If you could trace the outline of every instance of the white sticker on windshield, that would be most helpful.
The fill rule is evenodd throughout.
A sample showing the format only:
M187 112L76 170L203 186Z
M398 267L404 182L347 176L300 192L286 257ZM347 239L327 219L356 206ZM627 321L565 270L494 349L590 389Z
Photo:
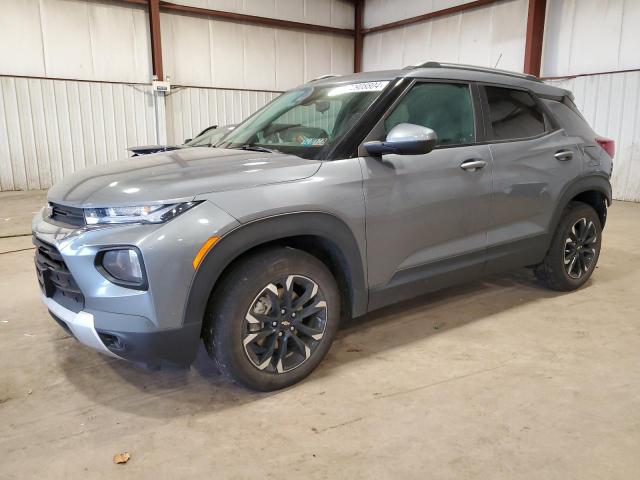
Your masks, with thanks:
M361 92L382 91L389 83L389 81L379 81L375 82L367 82L345 85L337 87L331 90L328 94L328 96L336 96L341 95L346 93Z

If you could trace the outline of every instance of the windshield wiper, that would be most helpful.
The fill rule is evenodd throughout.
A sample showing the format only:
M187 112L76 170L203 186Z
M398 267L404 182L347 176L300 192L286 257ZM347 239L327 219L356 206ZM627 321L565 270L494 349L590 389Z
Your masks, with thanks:
M273 150L268 148L256 145L245 144L238 148L242 150L255 151L269 153L274 153L278 150Z

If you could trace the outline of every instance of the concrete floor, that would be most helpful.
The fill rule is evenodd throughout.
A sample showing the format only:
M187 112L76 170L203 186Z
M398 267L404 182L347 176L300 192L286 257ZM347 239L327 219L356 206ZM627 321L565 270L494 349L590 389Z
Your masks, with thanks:
M618 202L611 210L598 271L582 290L565 295L539 288L528 271L454 288L380 311L343 328L327 359L307 381L288 390L270 394L255 394L223 382L202 350L191 370L144 371L127 363L106 358L81 346L54 324L39 301L34 271L28 237L0 240L1 252L0 263L0 478L195 478L296 478L599 479L636 479L640 477L640 261L636 240L640 235L640 205ZM113 454L128 450L132 459L125 465L112 464ZM0 218L10 216L5 197L0 195ZM31 209L29 199L23 199L24 210Z

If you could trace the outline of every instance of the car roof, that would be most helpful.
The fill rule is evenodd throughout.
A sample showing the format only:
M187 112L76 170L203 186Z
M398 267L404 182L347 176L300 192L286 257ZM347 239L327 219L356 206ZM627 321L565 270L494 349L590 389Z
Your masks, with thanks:
M310 82L314 86L324 86L337 85L356 82L389 81L398 78L418 78L451 80L470 81L501 85L528 89L541 96L550 97L559 97L568 96L573 98L571 91L547 84L535 76L502 70L469 65L434 62L426 62L401 69L367 72L338 76L324 76Z

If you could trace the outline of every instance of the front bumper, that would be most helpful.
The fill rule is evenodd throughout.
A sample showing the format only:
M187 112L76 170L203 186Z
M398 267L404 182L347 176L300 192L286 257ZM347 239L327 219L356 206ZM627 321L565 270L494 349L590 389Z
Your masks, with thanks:
M119 357L107 348L100 338L94 326L94 315L83 311L76 313L64 307L45 295L41 295L41 299L48 309L50 313L58 323L76 338L80 342L104 354L114 357Z
M99 352L112 357L154 366L165 364L180 366L186 366L190 364L193 358L192 353L197 352L197 342L199 338L199 325L192 324L176 329L152 332L125 332L114 330L96 329L94 314L84 311L76 313L68 309L42 294L41 299L56 322L81 343ZM102 314L108 315L107 311Z
M58 323L82 343L109 356L155 365L160 364L189 365L196 356L202 325L202 318L185 318L184 311L194 274L192 263L195 253L210 236L223 234L224 228L231 228L235 221L208 201L164 224L156 225L132 225L94 229L64 227L49 222L39 214L33 220L32 226L36 247L45 249L45 256L36 263L40 283L43 290L42 300ZM134 245L141 253L148 279L148 289L138 290L114 284L99 271L95 264L96 255L102 249ZM69 292L76 293L73 303L68 301ZM54 282L53 288L46 288L46 281Z

